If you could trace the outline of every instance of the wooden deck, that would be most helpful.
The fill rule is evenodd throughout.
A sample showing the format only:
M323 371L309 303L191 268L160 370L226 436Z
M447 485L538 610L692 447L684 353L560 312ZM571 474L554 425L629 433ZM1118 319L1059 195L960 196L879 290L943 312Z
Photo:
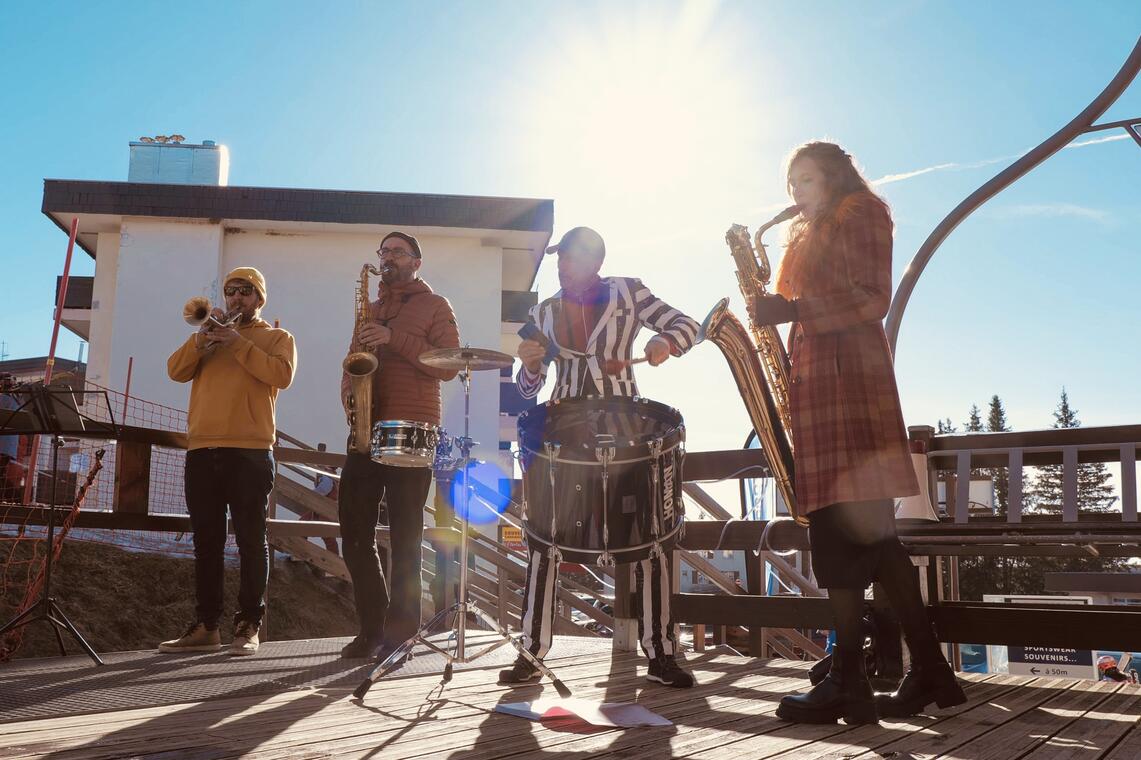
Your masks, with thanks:
M199 699L175 704L49 716L0 724L0 757L5 758L366 758L707 758L959 758L966 760L1089 758L1123 760L1141 757L1141 686L1060 679L965 675L969 704L910 720L863 727L790 725L773 717L781 695L806 688L808 663L753 659L713 651L685 656L700 683L692 690L677 690L646 682L644 660L635 653L612 654L607 640L589 644L559 640L548 662L579 697L608 702L638 702L674 722L669 728L599 729L568 721L535 722L494 712L496 704L557 696L548 683L512 689L495 684L495 672L512 653L504 648L460 671L441 692L439 670L390 677L377 683L362 702L350 697L360 672L348 665L336 686L298 688L270 667L274 643L267 643L258 657L216 661L261 674L261 690L230 690L202 699L201 682L186 691ZM42 676L26 663L0 667L0 689L94 689L106 671L74 661L75 668L62 668L57 660L45 660ZM168 656L165 683L168 689L180 689ZM132 666L144 680L148 661L140 660ZM328 646L325 657L335 659L335 647ZM269 681L283 683L279 691L266 686Z

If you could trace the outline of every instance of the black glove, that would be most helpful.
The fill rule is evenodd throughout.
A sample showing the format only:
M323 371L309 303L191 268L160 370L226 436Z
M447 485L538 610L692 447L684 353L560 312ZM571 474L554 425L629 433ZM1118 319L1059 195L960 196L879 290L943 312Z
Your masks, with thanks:
M773 325L797 321L797 316L795 303L778 294L766 294L755 299L749 306L749 313L754 325Z

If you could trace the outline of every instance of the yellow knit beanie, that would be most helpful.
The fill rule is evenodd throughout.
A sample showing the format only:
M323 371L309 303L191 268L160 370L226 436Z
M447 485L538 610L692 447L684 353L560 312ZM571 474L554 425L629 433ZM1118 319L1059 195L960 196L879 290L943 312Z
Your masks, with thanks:
M253 267L237 267L227 274L223 283L224 285L235 279L243 279L249 281L261 297L263 308L267 299L267 294L264 276L259 270Z

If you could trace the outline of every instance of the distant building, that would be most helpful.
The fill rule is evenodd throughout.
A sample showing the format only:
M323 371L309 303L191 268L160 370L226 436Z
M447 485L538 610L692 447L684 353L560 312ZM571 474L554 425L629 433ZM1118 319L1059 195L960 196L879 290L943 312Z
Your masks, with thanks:
M531 288L553 225L553 200L229 186L226 148L208 142L192 145L139 141L130 144L129 182L45 179L42 212L67 232L74 216L79 218L78 246L96 261L94 278L72 277L63 318L66 326L89 343L87 380L113 390L124 390L129 359L133 358L130 396L185 409L190 387L172 382L166 376L166 358L193 330L181 319L184 301L199 294L218 301L224 273L239 265L255 265L267 276L269 301L261 316L295 334L299 356L296 379L278 400L278 427L300 440L342 451L347 430L339 398L341 366L353 325L353 296L362 264L376 261L375 251L383 234L398 228L419 237L425 254L422 275L455 309L464 343L514 353L518 340L516 332L537 297ZM530 404L517 396L508 370L475 372L472 380L471 435L479 444L474 455L512 470L506 448L515 438L515 416ZM455 380L444 385L444 425L454 434L463 431L462 385Z
M47 356L42 356L0 361L0 375L10 373L17 384L31 381L42 380L45 374ZM53 373L57 376L65 372L81 381L85 378L87 363L56 357Z
M720 571L724 578L731 583L738 583L743 589L746 582L745 552L725 550L705 550L698 553ZM700 571L683 563L680 572L680 584L679 593L719 593L719 587L715 584Z

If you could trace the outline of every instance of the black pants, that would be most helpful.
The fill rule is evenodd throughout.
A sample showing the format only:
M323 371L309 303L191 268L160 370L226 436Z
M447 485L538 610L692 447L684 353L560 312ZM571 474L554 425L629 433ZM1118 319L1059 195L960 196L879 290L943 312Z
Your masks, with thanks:
M395 645L407 640L419 630L421 617L421 545L423 534L423 511L432 476L431 468L394 467L373 462L367 455L349 452L342 474L338 502L344 558L352 579L361 635ZM379 558L375 534L379 516L379 503L383 495L386 503L391 539L391 577L387 583Z
M234 527L240 556L239 618L259 624L264 614L269 563L266 530L268 499L274 480L274 461L270 450L219 447L193 450L187 453L185 468L185 495L194 536L197 620L214 629L223 615L224 553L227 534L227 507Z

